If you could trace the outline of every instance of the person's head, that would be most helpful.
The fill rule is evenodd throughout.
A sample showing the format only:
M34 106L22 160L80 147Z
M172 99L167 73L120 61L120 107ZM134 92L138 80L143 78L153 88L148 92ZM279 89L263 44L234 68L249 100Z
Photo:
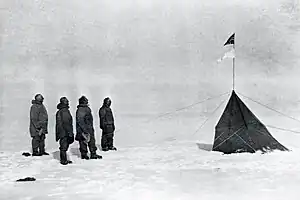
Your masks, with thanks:
M69 99L68 101L67 97L61 97L60 99L60 103L65 105L69 105Z
M88 100L85 96L81 96L78 101L79 101L79 104L88 104Z
M110 107L111 105L111 99L108 97L106 97L103 101L104 106L106 107Z
M44 97L40 94L36 94L35 97L34 97L37 102L43 103L44 99Z

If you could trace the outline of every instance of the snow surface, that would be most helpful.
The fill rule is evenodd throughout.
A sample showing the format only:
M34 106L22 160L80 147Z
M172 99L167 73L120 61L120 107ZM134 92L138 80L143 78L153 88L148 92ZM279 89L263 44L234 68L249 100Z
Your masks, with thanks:
M1 167L1 199L73 199L77 198L86 199L192 199L251 199L255 198L267 200L272 199L299 199L300 167L299 149L289 152L274 152L270 154L249 154L223 155L217 152L206 151L210 145L206 144L200 144L196 145L195 141L174 141L151 145L145 145L141 147L123 148L116 152L110 152L100 153L104 156L104 160L82 160L77 157L78 151L74 144L71 149L69 155L74 164L66 166L60 166L58 159L59 151L54 151L52 156L38 158L22 157L20 152L12 154L8 152L0 153ZM13 180L28 176L36 177L36 182L17 183Z
M0 200L35 199L150 199L158 200L179 199L185 200L196 199L214 200L219 199L231 199L293 200L299 199L300 171L300 134L270 128L271 135L292 151L282 152L226 155L209 151L214 138L214 127L220 116L228 99L226 95L156 119L160 115L231 90L232 60L217 61L224 53L223 43L232 33L236 31L236 91L300 120L300 89L299 85L300 29L299 1L291 0L233 0L229 1L209 0L164 1L158 0L149 1L115 0L64 1L60 0L0 0L0 194ZM99 122L97 112L105 96L111 96L118 130L115 137L117 152L97 152L103 156L103 160L82 160L78 158L78 143L74 143L67 154L74 164L66 166L59 165L58 145L54 139L54 118L59 97L66 95L70 100L70 110L74 117L78 98L84 94L89 98L95 121L96 141L100 142ZM49 115L49 134L46 140L46 149L52 155L38 158L21 156L23 152L30 151L30 139L28 131L29 120L28 116L31 100L36 93L43 93ZM245 103L264 124L300 132L299 122L282 116L240 96ZM36 182L18 183L14 181L29 176L36 177ZM223 101L221 107L211 116L211 112ZM208 118L207 123L198 131L199 126Z

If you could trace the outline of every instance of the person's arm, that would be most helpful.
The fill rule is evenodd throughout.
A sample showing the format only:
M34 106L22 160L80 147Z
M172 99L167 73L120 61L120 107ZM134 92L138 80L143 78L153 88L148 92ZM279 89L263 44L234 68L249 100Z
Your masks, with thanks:
M40 123L38 118L39 114L39 110L36 106L32 106L30 110L30 120L34 126L37 130L41 128Z
M104 128L106 124L105 117L105 110L104 109L100 109L99 112L100 126L101 129L105 129Z
M86 126L85 121L85 117L86 113L79 110L78 110L77 114L76 118L77 116L77 122L80 127L83 131L85 133L89 133Z
M73 130L73 122L71 114L69 110L67 111L62 113L63 122L63 126L64 130L68 133L68 136L72 136L74 135Z

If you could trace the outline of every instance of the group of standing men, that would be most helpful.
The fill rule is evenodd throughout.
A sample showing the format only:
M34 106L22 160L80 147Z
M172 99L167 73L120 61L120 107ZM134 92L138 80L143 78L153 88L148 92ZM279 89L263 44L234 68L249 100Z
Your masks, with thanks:
M102 159L102 157L96 153L97 150L94 132L92 111L91 110L88 103L88 99L84 96L79 98L76 113L76 136L74 136L73 125L73 118L69 110L69 100L65 97L61 97L57 107L58 111L56 113L56 131L55 138L58 143L59 141L60 157L60 163L64 165L72 163L73 162L67 159L67 152L70 144L72 144L75 140L79 142L79 148L82 159ZM43 104L44 98L41 94L37 94L32 102L32 105L30 111L30 125L29 129L32 140L32 156L37 156L50 155L45 150L45 144L46 134L48 134L48 116L46 107ZM111 108L111 99L107 97L103 100L103 104L99 110L100 128L102 131L101 145L102 151L117 150L113 145L113 140L115 128L113 114ZM90 151L90 157L88 157L88 147Z

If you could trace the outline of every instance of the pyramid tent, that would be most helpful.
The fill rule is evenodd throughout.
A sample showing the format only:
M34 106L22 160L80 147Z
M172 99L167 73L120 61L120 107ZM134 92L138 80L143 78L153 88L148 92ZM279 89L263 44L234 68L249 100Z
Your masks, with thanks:
M287 151L288 149L278 142L270 133L266 127L250 110L242 101L233 90L230 98L215 128L215 135L213 147L213 151L219 151L227 154L232 153L245 152L249 152L253 153L259 150L264 152L272 150L278 150Z

